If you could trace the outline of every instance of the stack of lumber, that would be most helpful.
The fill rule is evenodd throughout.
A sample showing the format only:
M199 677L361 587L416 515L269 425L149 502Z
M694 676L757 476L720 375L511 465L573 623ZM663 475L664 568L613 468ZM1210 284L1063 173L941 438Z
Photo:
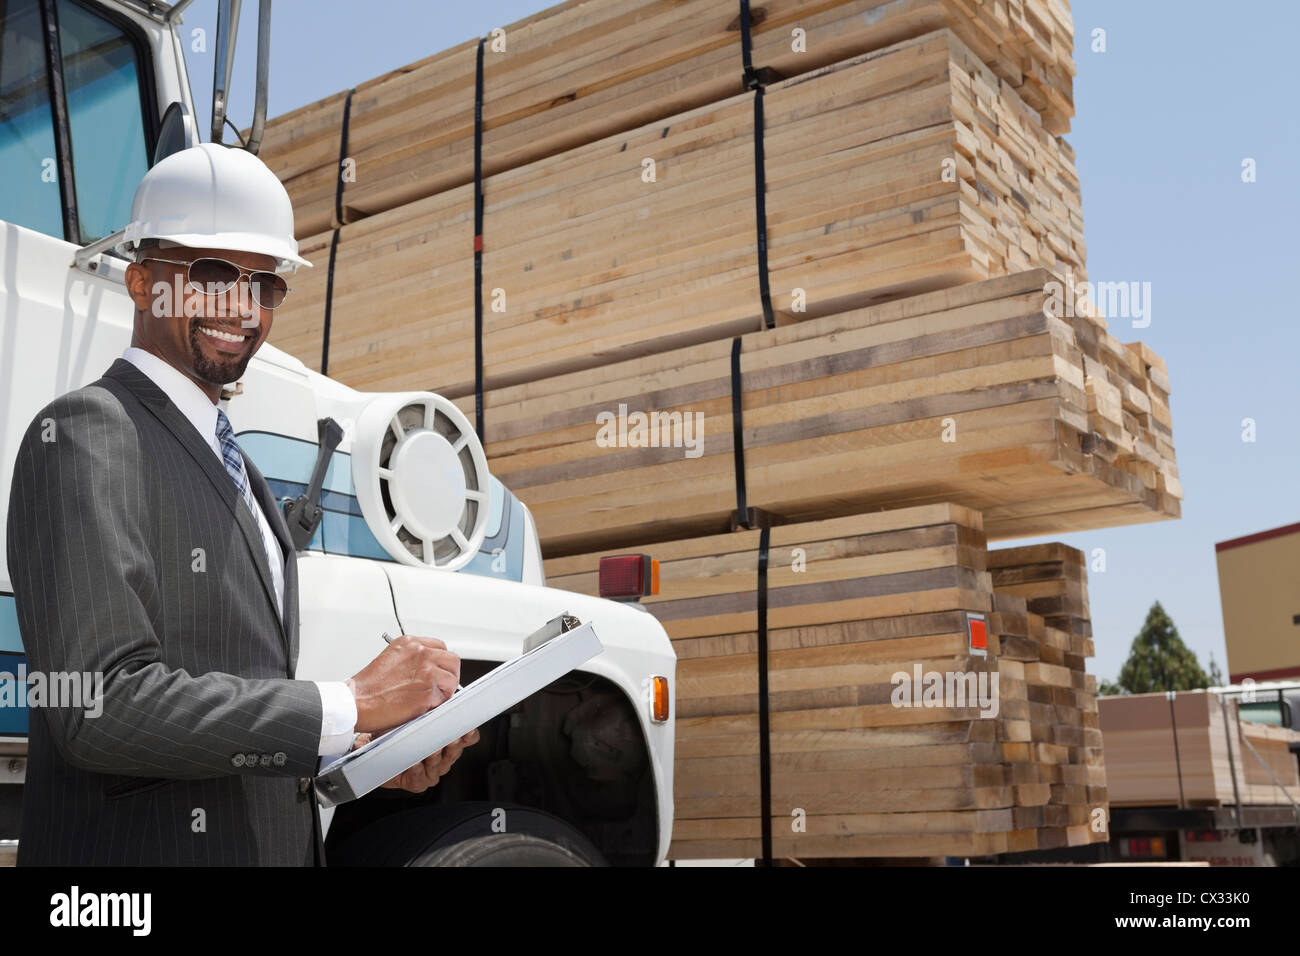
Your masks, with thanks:
M1104 816L1108 800L1094 676L1086 673L1086 660L1094 654L1086 601L1086 574L1081 553L1058 543L988 551L987 560L995 591L989 629L998 635L1004 716L1020 721L1008 727L1016 742L1004 747L1004 758L1013 765L1013 775L1040 801L1019 811L1022 822L1037 827L1037 850L1105 841ZM1070 607L1083 613L1043 617L1033 609L1054 610L1054 596L1077 590L1081 581L1085 597ZM1023 705L1012 696L1023 688Z
M774 855L797 857L983 855L1077 845L1103 837L1087 827L1090 807L1105 803L1104 780L1085 766L1088 681L1073 678L1083 655L1069 654L1068 638L1025 612L1023 597L994 595L979 514L946 503L772 528L768 566L768 664ZM674 835L669 855L676 859L755 856L760 850L760 766L758 733L757 530L650 545L660 564L660 593L643 601L664 626L678 655ZM895 689L918 673L998 674L996 712L969 706L898 706ZM1035 624L1007 654L995 626L989 634L986 658L972 655L967 613L988 614L1002 597ZM601 552L546 561L549 585L594 594Z
M704 0L570 0L503 28L485 47L482 102L484 171L488 176L730 97L742 91L739 4ZM765 79L787 78L947 27L988 66L989 71L1035 111L1044 129L1054 134L1066 133L1072 113L1073 29L1067 5L1056 0L771 0L752 7L752 63ZM349 119L348 152L356 174L343 184L343 221L350 222L472 181L477 41L469 41L359 85L354 92ZM269 121L260 154L291 191L300 239L336 225L335 199L345 94L340 93Z
M1079 187L1071 151L947 29L775 83L764 93L767 249L772 305L782 323L814 318L888 299L1044 266L1083 281L1086 276ZM488 177L484 186L483 375L488 388L520 383L752 331L762 324L755 214L753 94L742 94ZM342 227L337 236L328 373L358 389L430 388L452 398L471 392L474 382L473 187L464 184ZM328 270L299 271L290 297L277 313L273 344L312 363L321 352ZM299 251L312 262L326 265L334 235L328 231L304 240ZM655 181L644 178L651 160Z
M1242 804L1286 805L1300 800L1300 776L1289 744L1300 740L1300 731L1240 720L1235 699L1227 700L1226 721L1219 695L1206 691L1178 692L1171 708L1164 692L1101 698L1099 702L1100 724L1104 739L1111 805L1179 805L1181 768L1182 799L1187 807L1234 804L1234 773ZM1265 762L1283 786L1278 786L1265 768Z
M1135 351L1122 345L1094 319L1045 315L1051 273L1037 270L745 335L740 353L747 502L788 519L819 519L877 508L949 501L981 510L990 539L1064 532L1173 517L1180 513L1171 432L1152 410L1168 401ZM492 471L532 509L546 556L725 530L736 506L729 340L486 392L484 440ZM608 446L598 443L600 414L618 415L621 405L631 412L674 414L684 424L703 415L698 457L688 457L684 436L677 446ZM1120 406L1089 409L1092 388L1113 387ZM1123 452L1100 432L1104 428L1155 455L1154 460ZM457 402L471 416L473 401Z
M768 569L769 689L774 854L781 856L878 856L1000 852L1011 827L1012 792L999 756L997 719L980 719L978 707L899 707L890 702L898 671L965 671L993 665L970 657L966 613L990 611L991 588L982 564L984 546L978 514L953 506L936 506L772 528ZM660 562L660 595L643 601L666 628L677 652L674 858L747 857L760 852L756 562L759 531L675 541L654 550ZM594 593L600 553L546 562L549 585ZM792 826L799 810L807 817L804 832Z
M1022 547L997 549L989 552L988 565L997 592L1024 598L1028 611L1042 618L1046 625L1082 639L1090 638L1092 633L1088 609L1087 573L1084 553L1059 542ZM1084 653L1076 648L1072 653L1078 655Z

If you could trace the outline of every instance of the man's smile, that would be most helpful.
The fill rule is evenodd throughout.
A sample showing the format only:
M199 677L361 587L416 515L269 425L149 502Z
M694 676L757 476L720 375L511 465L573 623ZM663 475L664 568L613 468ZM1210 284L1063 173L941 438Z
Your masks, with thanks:
M216 350L229 354L239 354L245 350L249 342L255 340L257 329L247 329L240 327L232 328L214 324L198 324L194 327Z

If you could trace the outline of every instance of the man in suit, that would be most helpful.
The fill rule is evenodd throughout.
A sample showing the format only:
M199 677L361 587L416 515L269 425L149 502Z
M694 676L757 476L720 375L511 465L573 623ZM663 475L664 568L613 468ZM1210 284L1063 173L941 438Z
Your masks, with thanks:
M319 815L311 782L322 756L345 752L359 736L387 729L437 706L454 692L460 661L437 639L402 636L349 681L319 683L294 679L299 641L296 555L284 520L262 475L238 447L220 401L222 386L238 379L268 334L285 286L276 271L299 265L288 196L264 164L247 153L206 143L166 158L144 177L133 204L134 261L126 270L126 288L136 308L131 344L98 381L57 398L37 414L21 439L10 498L7 548L21 633L31 672L103 676L99 700L32 708L18 864L325 865ZM433 784L477 735L473 733L387 784L418 792Z

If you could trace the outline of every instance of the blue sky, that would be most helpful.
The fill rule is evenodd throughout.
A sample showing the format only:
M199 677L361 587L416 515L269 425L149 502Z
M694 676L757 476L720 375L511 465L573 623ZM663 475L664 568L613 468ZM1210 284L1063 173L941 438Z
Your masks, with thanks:
M1211 651L1227 675L1214 542L1300 521L1296 493L1300 456L1300 329L1291 292L1300 256L1295 224L1300 216L1300 122L1293 102L1297 84L1292 39L1300 25L1300 4L1240 1L1231 7L1197 1L1080 0L1072 4L1076 37L1075 118L1067 138L1076 150L1082 188L1090 279L1151 282L1151 325L1139 330L1113 319L1111 331L1123 341L1144 340L1166 360L1172 384L1171 403L1180 476L1186 495L1181 520L1063 536L1074 547L1106 549L1107 571L1089 574L1096 656L1090 669L1106 678L1116 675L1151 602L1159 599L1204 666ZM1091 52L1092 30L1106 30L1106 53ZM1242 160L1255 159L1257 182L1242 183ZM1242 442L1244 418L1256 420L1256 442ZM1297 609L1300 613L1300 571L1297 567Z
M1289 287L1300 262L1300 119L1297 114L1294 39L1300 32L1300 3L1238 0L1230 10L1206 0L1075 0L1073 10L1076 38L1075 119L1067 138L1076 151L1082 185L1089 274L1094 281L1151 282L1150 326L1134 330L1126 319L1112 319L1111 331L1123 341L1143 340L1165 358L1170 371L1175 442L1186 499L1181 520L1047 538L1106 555L1106 571L1089 575L1096 656L1089 669L1103 677L1115 677L1153 599L1161 602L1204 666L1211 652L1227 674L1214 542L1300 521L1295 495L1300 464L1300 325ZM546 6L537 0L486 0L466 5L403 0L367 5L341 0L282 0L274 6L270 114L282 113L521 18ZM246 6L230 112L237 125L246 127L250 114L256 3ZM190 55L191 80L201 116L210 106L211 58ZM191 8L182 31L211 24L216 4L205 0ZM1242 183L1242 160L1255 160L1257 182ZM1256 422L1256 442L1242 442L1242 419ZM1097 28L1105 30L1105 53L1091 51Z

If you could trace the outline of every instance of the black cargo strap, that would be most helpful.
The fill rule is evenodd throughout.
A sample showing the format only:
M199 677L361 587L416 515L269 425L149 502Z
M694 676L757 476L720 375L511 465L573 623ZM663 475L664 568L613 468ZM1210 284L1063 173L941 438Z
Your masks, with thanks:
M751 12L748 0L740 0L739 22L741 35L744 89L757 89L761 84L752 62L752 55Z
M767 575L771 531L765 517L748 509L744 459L742 386L740 368L741 337L732 339L731 377L733 432L737 509L732 526L752 527L755 518L762 520L757 565L757 623L758 721L760 784L761 857L756 863L765 867L772 867L770 711L768 672ZM751 14L748 0L740 0L740 19L744 88L754 92L754 151L757 263L764 329L775 328L775 318L771 302L766 225L764 129L764 87L752 61Z
M735 524L749 526L744 454L743 425L742 388L740 365L742 339L737 335L732 343L730 368L732 416L733 420L733 450L736 496L736 507Z
M765 193L764 110L764 92L763 79L753 66L750 6L748 0L740 0L740 20L744 89L754 91L754 155L758 277L764 327L770 329L775 327L775 319L771 301L768 260Z
M346 95L341 126L340 146L334 206L334 226L329 253L325 302L320 370L322 375L328 375L328 364L334 280L337 251L343 217L342 209L343 189L343 166L347 158L351 102L355 89L350 89Z
M768 249L766 223L764 133L764 89L760 86L754 90L754 145L755 197L759 286L765 328L770 329L776 326L771 299L768 262Z
M753 529L756 524L761 524L758 555L757 604L757 649L761 828L762 850L760 865L771 866L771 777L768 674L767 595L767 572L770 536L770 521L775 517L760 509L749 509L747 502L744 455L742 389L740 362L742 337L733 338L731 353L731 389L733 424L733 447L737 508L732 520L732 529Z
M485 37L481 37L477 47L474 128L474 291L475 337L475 427L480 443L484 442L483 374L483 313L482 290L483 216L482 136Z

